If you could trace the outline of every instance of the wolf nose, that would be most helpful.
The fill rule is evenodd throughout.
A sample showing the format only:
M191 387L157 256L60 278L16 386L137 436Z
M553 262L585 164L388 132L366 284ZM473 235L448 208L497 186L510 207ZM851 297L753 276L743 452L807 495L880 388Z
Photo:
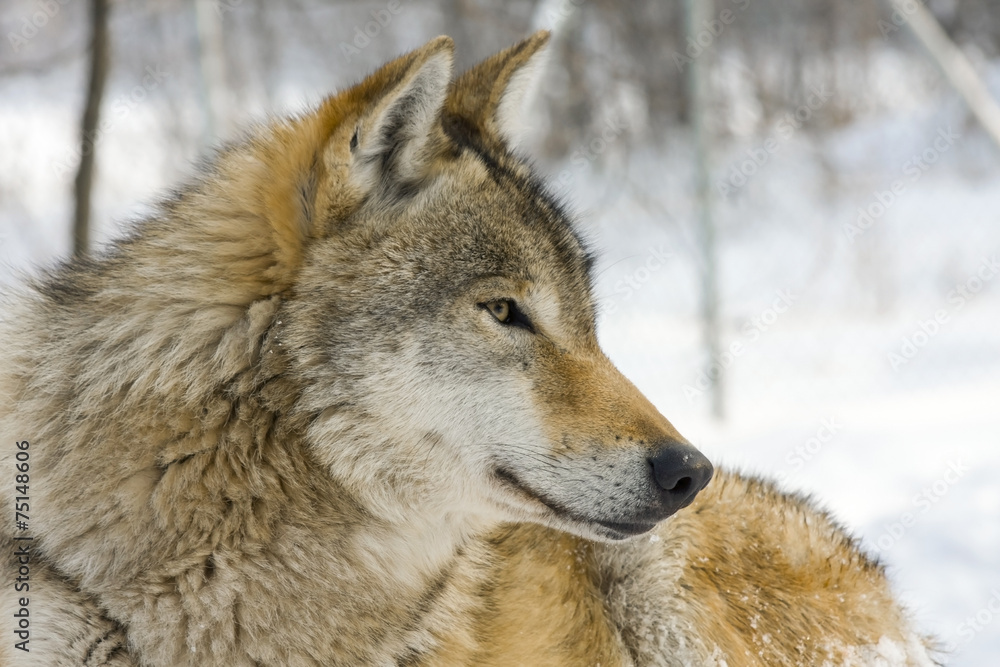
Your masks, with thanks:
M690 504L698 493L709 483L714 471L712 464L695 448L685 444L672 443L656 450L649 458L654 480L661 492L660 497L661 505L667 516Z

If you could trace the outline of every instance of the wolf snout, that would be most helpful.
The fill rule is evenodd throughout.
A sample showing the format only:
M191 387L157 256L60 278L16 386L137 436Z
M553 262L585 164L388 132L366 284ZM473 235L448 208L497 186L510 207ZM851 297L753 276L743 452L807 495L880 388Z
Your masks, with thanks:
M651 468L654 481L660 492L659 497L664 516L668 516L690 504L696 496L710 481L714 471L713 467L706 457L693 447L689 445L673 442L654 451L648 459Z

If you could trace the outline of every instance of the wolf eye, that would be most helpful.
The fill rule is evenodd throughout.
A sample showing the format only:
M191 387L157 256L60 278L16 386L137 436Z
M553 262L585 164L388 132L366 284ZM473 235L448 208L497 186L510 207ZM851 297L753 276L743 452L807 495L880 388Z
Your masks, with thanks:
M511 303L507 301L495 301L485 304L485 305L492 315L501 323L508 323L512 308L511 307Z
M488 310L493 317L499 322L503 324L520 328L533 332L534 328L530 321L518 308L515 302L510 300L498 300L479 304L480 307Z

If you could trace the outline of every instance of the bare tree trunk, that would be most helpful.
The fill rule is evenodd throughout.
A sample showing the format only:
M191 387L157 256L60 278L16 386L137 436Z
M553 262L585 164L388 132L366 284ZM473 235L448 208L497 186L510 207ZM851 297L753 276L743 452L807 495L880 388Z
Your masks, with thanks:
M553 40L560 38L570 17L578 12L579 8L568 0L539 0L532 15L531 26L532 31L547 29L553 33Z
M724 419L724 393L723 370L720 361L715 225L712 212L709 176L709 139L705 121L708 113L709 49L706 48L688 64L687 72L690 100L690 117L693 137L695 161L695 185L702 257L701 267L703 334L709 358L706 372L711 382L712 414L717 419ZM697 35L711 19L713 0L685 0L687 32L693 43L697 43Z
M108 0L91 0L91 19L92 33L90 78L82 123L81 152L80 162L74 185L75 209L73 224L73 252L75 256L82 257L88 252L93 169L101 102L107 74L109 57L108 38Z
M205 0L193 0L193 12L197 37L201 96L204 118L202 143L204 148L211 145L221 137L227 138L230 131L230 109L226 65L226 57L220 16L215 7L215 3Z

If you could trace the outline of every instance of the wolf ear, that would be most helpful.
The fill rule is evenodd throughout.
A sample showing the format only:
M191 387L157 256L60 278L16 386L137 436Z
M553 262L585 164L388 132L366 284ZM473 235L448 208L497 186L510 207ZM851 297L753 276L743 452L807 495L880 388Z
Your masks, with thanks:
M549 31L544 30L535 33L527 39L485 60L464 73L456 80L449 92L447 107L448 112L464 120L485 135L515 143L520 139L523 127L522 119L526 104L539 84L547 55L546 46L550 37Z
M352 90L361 109L349 141L352 178L365 192L377 186L411 181L421 177L433 154L437 138L440 134L438 123L452 74L454 42L449 37L438 37L419 49L385 65Z

